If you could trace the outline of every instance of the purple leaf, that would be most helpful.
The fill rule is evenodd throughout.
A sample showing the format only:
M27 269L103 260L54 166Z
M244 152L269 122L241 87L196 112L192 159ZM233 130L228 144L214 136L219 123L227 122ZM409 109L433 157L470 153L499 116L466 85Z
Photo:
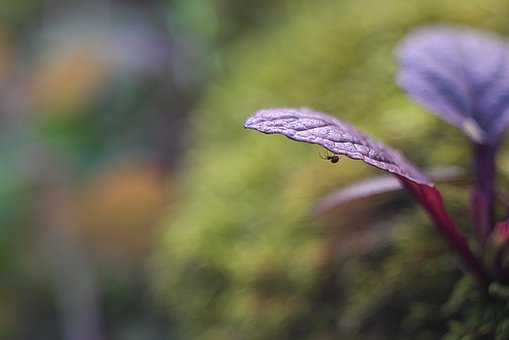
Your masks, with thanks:
M345 188L333 192L320 199L316 205L314 211L315 215L321 215L343 206L351 207L352 205L365 204L368 200L372 201L390 194L399 192L404 189L401 183L397 178L388 176L380 176L356 182ZM460 168L456 167L435 168L429 172L429 176L435 181L440 182L447 182L458 181L464 173Z
M397 152L388 147L377 142L360 132L355 128L330 116L306 108L296 109L281 108L258 111L246 121L245 127L269 134L281 134L298 141L321 145L333 153L347 156L353 159L361 160L370 165L408 179L414 182L425 185L432 186L432 184L422 173L409 163Z
M279 108L257 111L245 123L246 128L253 129L266 134L281 134L293 140L320 145L336 154L345 155L353 159L361 160L368 164L393 174L400 180L402 184L427 211L452 248L458 252L467 266L483 285L490 281L481 264L471 251L465 238L445 210L440 192L436 189L431 181L397 152L365 135L352 126L325 114L304 108L299 109Z
M409 35L398 48L397 53L400 69L397 82L415 100L445 120L459 128L474 141L481 144L498 144L509 124L509 45L497 35L483 31L478 31L463 27L434 26L419 29Z
M314 215L320 215L325 214L335 209L345 206L351 207L349 206L356 203L361 203L368 199L373 200L380 196L402 191L403 187L401 183L397 178L388 176L378 176L380 177L370 178L353 184L345 188L343 188L328 195L319 200L314 209Z

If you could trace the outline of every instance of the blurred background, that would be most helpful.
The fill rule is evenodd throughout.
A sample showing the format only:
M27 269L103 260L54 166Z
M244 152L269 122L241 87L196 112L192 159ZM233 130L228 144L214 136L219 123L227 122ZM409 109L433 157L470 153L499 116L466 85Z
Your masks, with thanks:
M4 0L0 6L0 339L132 340L137 339L402 339L436 339L447 333L468 334L468 326L451 328L443 317L462 313L448 299L460 274L454 258L449 254L424 215L398 191L316 213L317 200L340 188L378 172L346 159L334 166L320 159L318 147L294 144L283 138L265 137L241 128L246 117L257 109L278 106L306 106L335 114L399 148L418 165L428 168L451 165L469 168L468 147L461 135L410 101L394 84L395 64L392 51L403 36L420 25L441 22L470 25L509 34L509 3L504 0L262 0L70 0ZM468 203L468 172L463 183L443 183L450 209L465 226L469 223L464 210ZM509 168L509 156L504 152L499 166L504 174Z

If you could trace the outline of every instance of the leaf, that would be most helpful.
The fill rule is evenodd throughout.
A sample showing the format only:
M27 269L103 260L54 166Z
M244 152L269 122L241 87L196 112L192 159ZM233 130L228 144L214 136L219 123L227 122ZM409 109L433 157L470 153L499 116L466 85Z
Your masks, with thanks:
M396 151L368 137L352 126L328 115L305 108L298 109L284 108L278 108L258 111L251 116L245 123L245 128L253 129L266 134L280 134L297 141L320 145L334 153L348 156L353 159L361 160L368 164L393 174L399 179L403 186L422 206L428 213L450 245L454 249L462 256L464 262L484 286L489 280L481 264L471 251L467 241L445 209L441 195L430 180Z
M387 195L397 193L404 189L401 183L397 178L388 176L378 176L357 182L345 188L342 188L327 195L318 201L315 207L314 212L315 215L321 215L338 208L345 206L350 209L354 206L369 204L368 202L375 201L379 198L387 199ZM438 182L451 182L460 180L464 172L459 167L445 167L432 169L428 175L434 180Z
M401 43L396 53L400 68L397 78L398 84L416 101L443 119L459 128L476 143L485 144L498 144L509 124L509 45L500 37L493 33L461 27L447 26L424 27L413 32Z
M385 197L390 194L402 191L403 187L400 181L396 177L380 176L379 177L371 178L353 184L345 188L342 188L326 196L319 200L314 209L314 215L322 215L344 206L349 207L352 205L369 205L364 201L368 200L373 201L378 197L383 195Z
M281 134L291 139L298 141L320 145L336 154L345 155L353 159L361 160L370 165L408 179L413 182L428 186L432 186L431 182L418 170L404 159L399 153L363 134L352 126L327 115L306 108L296 109L289 109L283 108L258 111L246 121L245 127L269 134Z

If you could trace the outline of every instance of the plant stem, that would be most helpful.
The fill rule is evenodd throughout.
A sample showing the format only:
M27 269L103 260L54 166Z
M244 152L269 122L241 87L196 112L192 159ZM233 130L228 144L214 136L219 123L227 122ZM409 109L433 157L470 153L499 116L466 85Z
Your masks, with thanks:
M481 144L476 143L473 147L473 151L474 165L473 163L475 181L471 199L471 204L476 234L481 245L484 246L487 238L493 229L494 225L494 212L495 192L494 188L496 173L496 158L497 146Z
M444 236L450 247L458 253L467 269L474 275L483 288L487 288L491 279L478 257L474 255L469 245L467 240L454 221L446 212L442 197L439 191L434 186L423 186L407 180L405 178L399 177L403 185L412 195L426 210L436 226L439 232Z

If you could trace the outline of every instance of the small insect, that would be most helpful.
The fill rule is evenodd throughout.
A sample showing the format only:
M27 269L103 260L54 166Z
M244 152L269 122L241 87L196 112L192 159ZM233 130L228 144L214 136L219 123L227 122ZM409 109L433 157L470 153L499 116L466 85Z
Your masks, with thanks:
M335 154L333 154L329 152L328 152L325 154L320 153L320 157L325 160L329 161L334 164L339 162L338 161L340 160L340 156Z

